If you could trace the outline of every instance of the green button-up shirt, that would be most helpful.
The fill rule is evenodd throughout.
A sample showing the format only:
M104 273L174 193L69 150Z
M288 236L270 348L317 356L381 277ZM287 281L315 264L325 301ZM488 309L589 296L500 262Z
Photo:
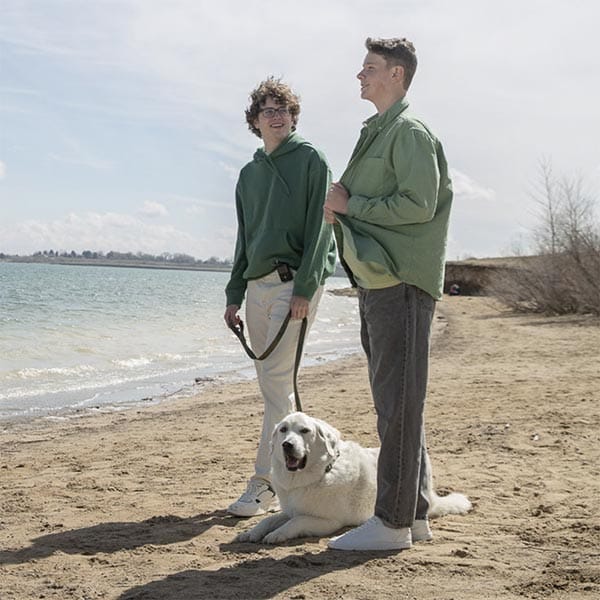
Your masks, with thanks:
M341 181L350 194L347 215L337 215L336 235L341 258L360 286L366 288L385 287L401 281L419 287L438 300L442 296L447 233L452 197L452 190L446 161L441 144L424 123L407 113L408 102L402 98L381 115L375 115L366 121Z

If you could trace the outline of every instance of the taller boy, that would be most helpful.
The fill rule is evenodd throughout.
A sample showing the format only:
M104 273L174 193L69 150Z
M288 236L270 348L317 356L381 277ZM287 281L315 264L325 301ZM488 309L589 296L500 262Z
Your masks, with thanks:
M381 449L378 465L378 487L374 516L361 526L331 540L328 546L342 550L388 550L409 548L414 540L431 539L427 516L429 507L424 492L429 470L423 420L428 370L430 330L436 301L442 294L446 241L452 194L447 165L441 144L424 123L410 114L405 96L416 70L417 60L413 44L405 39L368 39L366 45L368 52L359 75L362 97L375 105L378 113L366 121L341 181L331 186L324 207L326 221L334 224L340 258L351 280L358 286L362 344L368 360L370 384L376 410Z

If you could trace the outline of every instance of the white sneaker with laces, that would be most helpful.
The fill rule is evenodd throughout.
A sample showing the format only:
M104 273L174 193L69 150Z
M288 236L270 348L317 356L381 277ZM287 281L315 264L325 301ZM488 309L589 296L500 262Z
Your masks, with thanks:
M330 539L328 543L328 548L339 550L399 550L411 548L412 544L411 529L407 528L396 529L388 527L377 516L373 516L360 526L349 531L339 536Z
M275 492L269 483L263 480L250 480L246 490L237 501L233 503L227 508L227 512L233 515L243 517L248 517L265 514L267 511L274 512L280 510L279 504Z
M411 528L412 540L413 542L426 541L431 541L433 537L429 524L429 522L426 518L422 520L415 520Z

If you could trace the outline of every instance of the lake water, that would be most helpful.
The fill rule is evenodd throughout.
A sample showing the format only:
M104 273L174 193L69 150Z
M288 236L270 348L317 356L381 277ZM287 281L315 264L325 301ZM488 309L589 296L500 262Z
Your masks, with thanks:
M230 274L222 272L55 265L0 262L0 420L87 410L113 410L199 392L196 378L232 381L255 377L253 365L236 338L223 323L224 289ZM357 299L325 293L305 347L304 366L360 351ZM329 278L326 290L349 287L345 278Z

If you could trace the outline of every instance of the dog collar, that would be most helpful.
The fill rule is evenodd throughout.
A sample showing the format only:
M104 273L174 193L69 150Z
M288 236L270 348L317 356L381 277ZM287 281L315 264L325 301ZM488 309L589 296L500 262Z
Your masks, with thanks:
M336 454L336 455L332 461L327 465L325 469L325 473L327 473L331 471L335 462L339 456L340 455L339 450Z

